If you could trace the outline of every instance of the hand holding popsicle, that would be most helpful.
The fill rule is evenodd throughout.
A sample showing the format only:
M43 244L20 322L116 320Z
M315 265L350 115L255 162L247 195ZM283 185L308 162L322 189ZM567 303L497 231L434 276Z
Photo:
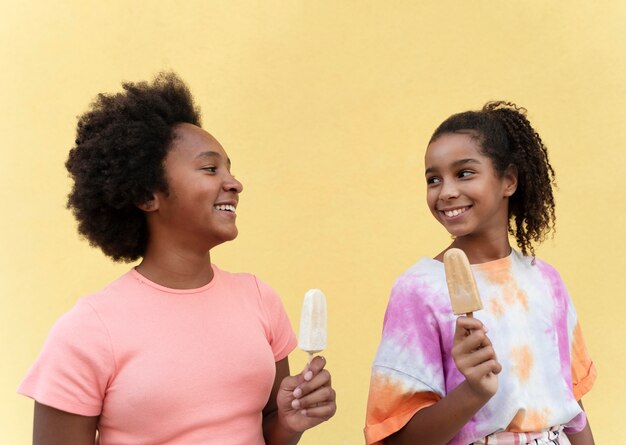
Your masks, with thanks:
M314 354L320 352L326 348L327 338L327 312L325 295L318 289L312 289L306 292L302 308L299 337L299 348L308 353L308 361L303 371L299 375L286 377L281 383L277 402L281 421L291 430L301 432L330 419L336 411L335 393L331 383L331 376L326 367L326 360L322 357L312 358Z
M296 375L287 377L282 380L277 397L278 415L280 422L292 431L301 432L327 421L336 413L336 394L331 382L331 375L326 366L326 360L322 357L318 356L313 359L311 363L306 365L303 371Z
M467 316L457 318L452 355L458 369L465 377L468 384L472 390L484 400L488 400L496 393L498 386L498 379L497 375L502 369L496 357L495 351L490 340L486 334L486 329L480 321L473 318L473 312L483 308L474 277L467 257L461 249L452 248L444 253L444 266L453 314Z
M457 318L452 349L451 353L457 368L464 377L472 392L485 402L497 392L498 386L498 375L502 369L497 359L495 351L491 341L487 335L484 325L477 319L469 317L461 316Z

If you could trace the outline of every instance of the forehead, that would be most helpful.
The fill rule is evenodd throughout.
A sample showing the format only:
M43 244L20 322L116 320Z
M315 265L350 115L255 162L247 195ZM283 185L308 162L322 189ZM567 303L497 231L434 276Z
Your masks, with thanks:
M212 157L223 158L224 161L228 160L227 154L222 146L213 136L203 129L194 125L186 123L176 125L173 129L174 137L167 158L183 160L184 159L188 160L205 157Z
M482 160L488 158L482 153L482 149L474 135L465 133L451 133L449 134L444 134L428 145L425 155L425 163L427 168L432 166L441 164L445 165L463 159L469 159Z

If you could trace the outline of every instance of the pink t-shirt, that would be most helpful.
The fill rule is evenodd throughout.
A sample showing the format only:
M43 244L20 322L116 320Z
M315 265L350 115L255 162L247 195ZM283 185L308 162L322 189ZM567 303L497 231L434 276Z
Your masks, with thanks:
M285 358L295 347L296 339L282 304L273 290L252 275L227 273L214 266L215 278L202 288L187 290L168 289L148 280L133 269L101 291L83 298L53 326L40 355L20 386L18 392L57 409L86 416L99 416L100 445L143 444L177 444L262 445L262 411L268 400L275 377L275 362Z

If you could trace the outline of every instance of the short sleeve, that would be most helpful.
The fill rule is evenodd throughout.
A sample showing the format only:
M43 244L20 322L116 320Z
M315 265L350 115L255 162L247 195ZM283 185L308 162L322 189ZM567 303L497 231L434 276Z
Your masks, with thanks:
M383 440L403 428L418 411L436 403L442 397L432 392L417 392L403 388L397 384L403 379L393 378L392 370L384 370L373 368L370 384L366 418L365 435L367 445L381 445L385 443Z
M283 305L280 299L274 290L262 281L255 277L256 282L261 298L262 305L266 313L269 324L269 342L276 362L280 361L288 355L297 346L297 340Z
M579 402L585 394L590 391L595 381L597 374L595 366L588 352L582 335L582 331L572 302L568 301L568 314L570 357L571 373L573 397ZM566 434L574 434L581 431L587 423L586 414L584 411L580 413L567 424L564 430Z
M570 340L571 367L572 375L572 386L575 399L579 400L590 390L594 383L597 376L597 372L594 364L590 356L586 347L579 322L577 321L574 325Z
M384 444L384 439L402 428L417 411L435 403L445 395L445 389L441 336L434 308L429 304L434 300L428 296L439 291L437 287L429 284L425 277L410 274L400 277L393 287L384 320L382 337L373 366L368 399L365 435L367 444Z
M51 330L37 359L18 388L18 392L33 399L42 404L67 412L85 416L96 416L100 414L108 382L115 368L109 335L94 309L82 299L77 305L58 320Z

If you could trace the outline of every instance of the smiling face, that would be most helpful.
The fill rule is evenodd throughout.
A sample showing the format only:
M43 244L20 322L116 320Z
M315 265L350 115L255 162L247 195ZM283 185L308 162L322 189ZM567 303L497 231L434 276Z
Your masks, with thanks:
M518 181L512 168L501 175L497 173L490 158L484 155L476 139L469 134L463 133L449 133L442 135L429 144L426 152L425 159L427 190L427 203L433 215L455 238L488 239L507 237L508 223L508 197L514 193Z
M154 192L154 199L141 207L147 212L150 231L150 243L155 242L173 243L182 248L199 249L207 251L214 246L233 239L237 236L236 217L236 208L243 185L230 174L230 161L220 143L203 129L191 124L179 124L174 128L175 136L164 162L165 175L168 186L168 192Z

